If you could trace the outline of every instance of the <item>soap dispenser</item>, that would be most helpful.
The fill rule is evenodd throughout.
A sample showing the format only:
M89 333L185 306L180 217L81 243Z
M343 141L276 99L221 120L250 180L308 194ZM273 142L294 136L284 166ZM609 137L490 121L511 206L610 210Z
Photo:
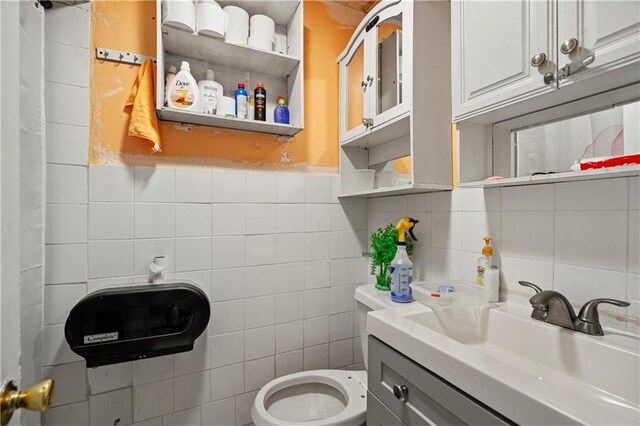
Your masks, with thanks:
M489 237L484 237L485 246L482 249L482 256L478 258L477 262L476 271L477 277L476 281L478 285L482 286L489 291L489 295L488 302L498 302L499 298L499 269L493 265L493 250L489 243L493 240Z

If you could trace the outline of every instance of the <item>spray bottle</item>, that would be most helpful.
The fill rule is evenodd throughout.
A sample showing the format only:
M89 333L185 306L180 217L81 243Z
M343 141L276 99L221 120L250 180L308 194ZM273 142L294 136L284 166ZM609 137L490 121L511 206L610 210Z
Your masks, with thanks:
M409 217L405 217L396 224L398 232L398 241L396 254L390 265L390 270L392 279L391 288L391 300L400 303L408 303L412 301L412 291L410 286L412 282L412 263L408 256L406 249L406 233L408 232L413 240L418 241L413 232L413 228L419 221Z

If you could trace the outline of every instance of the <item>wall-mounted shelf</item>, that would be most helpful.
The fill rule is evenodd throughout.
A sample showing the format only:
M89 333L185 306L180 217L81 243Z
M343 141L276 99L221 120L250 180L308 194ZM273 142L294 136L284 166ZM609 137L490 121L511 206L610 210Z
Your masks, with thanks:
M430 185L418 184L411 184L407 185L402 185L391 187L387 187L358 192L344 193L339 195L340 198L370 198L388 196L404 195L418 193L442 191L449 191L453 188L448 185L442 185L434 184Z
M370 148L392 141L410 134L410 113L406 113L387 122L377 127L375 132L369 131L356 136L341 143L341 147Z

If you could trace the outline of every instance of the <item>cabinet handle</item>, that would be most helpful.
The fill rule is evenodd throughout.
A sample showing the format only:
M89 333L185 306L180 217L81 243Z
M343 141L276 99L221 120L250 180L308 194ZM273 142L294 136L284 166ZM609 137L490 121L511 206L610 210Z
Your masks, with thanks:
M544 64L546 60L546 54L544 53L538 53L532 57L530 63L532 67L537 68Z
M577 48L578 44L578 40L575 38L569 38L563 42L560 47L561 54L562 53L566 55L567 55L571 53Z
M368 75L370 76L367 76L367 81L369 84L369 86L371 86L373 82L373 80L374 80L372 76Z
M397 384L393 386L393 391L395 398L403 402L407 401L408 399L408 390L407 386L403 385L399 385Z
M580 60L574 61L564 66L559 70L558 75L558 82L570 76L583 69L595 61L595 52L592 52L591 54Z

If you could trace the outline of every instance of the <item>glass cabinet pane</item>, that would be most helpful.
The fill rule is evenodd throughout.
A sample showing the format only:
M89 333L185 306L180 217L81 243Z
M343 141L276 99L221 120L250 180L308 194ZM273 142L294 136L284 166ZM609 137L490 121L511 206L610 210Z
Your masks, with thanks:
M365 79L364 72L364 43L361 42L358 46L356 51L350 61L346 66L347 82L347 95L345 101L347 109L347 130L351 130L363 124L362 121L364 117L364 92L363 83Z
M378 78L376 110L378 115L402 103L402 13L398 14L388 18L377 24L377 74Z

